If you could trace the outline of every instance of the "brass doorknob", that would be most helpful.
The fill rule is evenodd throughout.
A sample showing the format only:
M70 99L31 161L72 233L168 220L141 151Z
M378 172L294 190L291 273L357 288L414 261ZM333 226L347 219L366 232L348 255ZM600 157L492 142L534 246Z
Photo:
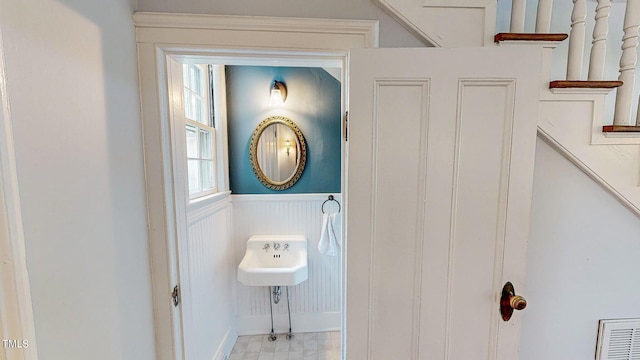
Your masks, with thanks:
M502 290L502 294L500 302L500 310L502 317L503 321L509 321L512 315L514 310L521 310L525 309L527 305L527 301L521 296L515 294L515 290L513 286L509 281L504 286Z
M516 310L522 310L526 307L527 303L525 299L521 296L520 295L516 295L514 296L510 296L509 302L511 307Z

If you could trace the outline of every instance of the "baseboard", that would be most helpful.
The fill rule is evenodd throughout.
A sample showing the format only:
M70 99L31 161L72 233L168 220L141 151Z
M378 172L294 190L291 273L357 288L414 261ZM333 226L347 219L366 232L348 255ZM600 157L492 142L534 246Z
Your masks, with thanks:
M213 360L224 360L228 359L226 356L231 354L234 345L235 345L238 335L235 329L230 328L225 335L222 342L217 349L212 359Z
M329 312L325 313L302 313L292 314L292 332L297 333L316 332L339 331L341 322L341 316L340 312ZM268 334L271 329L271 320L269 315L261 315L259 316L252 316L240 317L238 320L238 335L251 335ZM274 314L274 331L277 333L286 333L289 329L287 314Z

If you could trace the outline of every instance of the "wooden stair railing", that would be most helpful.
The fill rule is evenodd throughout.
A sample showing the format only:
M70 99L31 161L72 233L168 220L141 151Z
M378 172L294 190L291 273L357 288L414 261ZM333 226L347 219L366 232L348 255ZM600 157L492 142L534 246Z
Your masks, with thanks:
M538 41L559 42L563 41L568 38L568 34L554 33L499 33L494 36L494 42L499 43L505 41Z
M640 133L640 126L632 126L612 125L606 125L605 127L604 125L602 131L605 133Z
M596 89L611 89L619 87L623 85L623 81L596 81L564 80L556 80L550 82L549 87L550 89L567 88L576 88L589 89L587 88Z

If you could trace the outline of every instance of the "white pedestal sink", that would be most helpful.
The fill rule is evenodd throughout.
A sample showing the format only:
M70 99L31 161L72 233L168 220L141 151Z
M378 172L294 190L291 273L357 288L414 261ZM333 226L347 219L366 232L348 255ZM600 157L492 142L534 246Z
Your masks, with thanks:
M308 279L308 262L306 237L302 235L254 235L247 242L246 252L238 268L238 280L243 284L249 286L291 286L296 285Z

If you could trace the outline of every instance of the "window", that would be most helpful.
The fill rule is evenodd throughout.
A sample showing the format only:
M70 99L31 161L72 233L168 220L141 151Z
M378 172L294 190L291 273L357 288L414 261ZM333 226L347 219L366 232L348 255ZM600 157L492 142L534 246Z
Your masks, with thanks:
M212 87L210 83L210 72L208 66L204 65L184 64L183 69L185 122L186 138L187 174L189 198L192 199L216 192L217 188L215 132L212 105Z

